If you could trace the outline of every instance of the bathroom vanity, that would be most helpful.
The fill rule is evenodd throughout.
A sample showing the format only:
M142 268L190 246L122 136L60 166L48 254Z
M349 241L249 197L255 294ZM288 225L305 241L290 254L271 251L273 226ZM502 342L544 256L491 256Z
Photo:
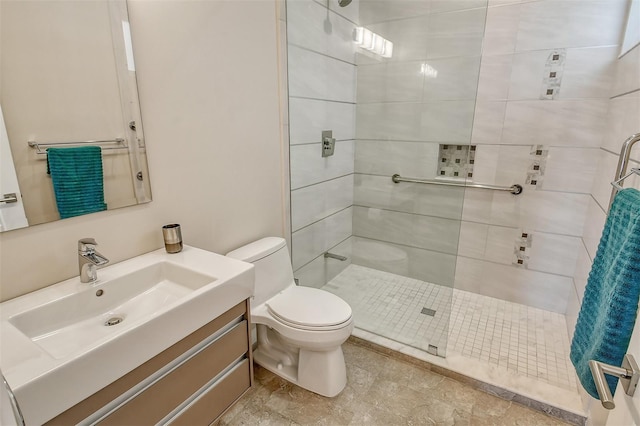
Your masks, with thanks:
M212 423L253 385L249 298L254 294L254 267L250 264L185 245L184 251L169 255L162 249L100 269L95 284L81 283L77 277L0 304L0 368L16 397L27 425L47 424L54 425L85 424L117 425L128 424L167 424L204 425Z
M77 424L86 419L96 420L99 425L117 425L130 424L141 425L163 423L178 425L207 425L213 422L252 386L252 368L251 347L249 343L249 314L248 301L243 301L212 321L116 381L49 421L46 425L63 425Z

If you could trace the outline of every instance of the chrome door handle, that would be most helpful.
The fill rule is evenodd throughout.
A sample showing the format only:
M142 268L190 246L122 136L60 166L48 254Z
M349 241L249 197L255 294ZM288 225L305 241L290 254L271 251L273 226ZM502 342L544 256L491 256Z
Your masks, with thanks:
M593 360L589 360L589 366L593 377L597 392L600 398L603 407L610 410L616 408L611 391L605 378L605 373L619 378L627 395L633 396L637 387L640 377L640 370L633 356L629 354L625 354L621 368Z
M2 199L0 199L0 203L16 203L18 200L16 193L7 193L6 195L5 193Z

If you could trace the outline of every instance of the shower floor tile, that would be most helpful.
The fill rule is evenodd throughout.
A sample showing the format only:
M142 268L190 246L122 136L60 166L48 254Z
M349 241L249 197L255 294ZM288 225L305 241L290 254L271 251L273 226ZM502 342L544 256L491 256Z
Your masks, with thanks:
M459 290L352 264L322 288L341 297L349 303L353 310L356 327L442 357L448 352L476 359L501 368L557 386L573 390L577 387L575 376L569 358L569 343L564 315L469 292Z

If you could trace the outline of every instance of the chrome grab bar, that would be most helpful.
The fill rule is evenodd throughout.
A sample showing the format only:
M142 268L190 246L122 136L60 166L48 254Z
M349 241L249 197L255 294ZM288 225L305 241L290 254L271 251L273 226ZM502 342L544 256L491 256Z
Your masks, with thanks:
M636 133L627 138L624 143L623 143L617 168L615 177L612 183L613 188L612 188L609 205L609 210L617 193L617 192L622 189L622 181L627 177L636 172L634 168L631 173L627 174L627 169L630 158L631 150L636 143L640 141L640 133Z
M434 180L402 177L398 174L395 174L391 177L394 183L405 182L438 185L446 186L465 187L503 191L507 191L514 195L518 195L523 192L523 188L520 184L515 184L509 187L500 186L484 184L468 183Z
M336 259L342 261L346 261L347 259L347 257L343 256L328 252L325 252L324 254L324 258L329 258Z
M6 195L5 193L2 199L0 199L0 203L8 203L6 204L12 203L16 203L18 200L16 193L7 193Z
M615 405L612 394L605 377L605 373L620 378L621 383L627 395L633 396L637 387L640 376L640 370L633 356L629 354L625 354L621 368L593 360L589 360L589 365L594 381L598 395L604 408L611 410L615 408Z

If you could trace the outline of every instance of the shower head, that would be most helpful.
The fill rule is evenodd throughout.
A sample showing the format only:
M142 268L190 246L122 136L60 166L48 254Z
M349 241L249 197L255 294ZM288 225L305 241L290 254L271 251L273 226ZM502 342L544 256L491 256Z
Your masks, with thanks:
M338 3L340 7L344 7L348 6L351 2L353 0L338 0Z

